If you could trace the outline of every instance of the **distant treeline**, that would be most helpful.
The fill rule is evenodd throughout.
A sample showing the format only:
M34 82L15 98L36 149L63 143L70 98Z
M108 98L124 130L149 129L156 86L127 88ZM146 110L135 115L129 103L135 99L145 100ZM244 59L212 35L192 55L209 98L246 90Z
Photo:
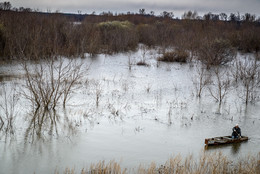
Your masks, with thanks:
M161 46L162 48L173 47L177 49L191 53L191 57L198 55L205 50L210 50L209 46L228 47L245 52L258 52L260 49L260 20L254 15L247 13L243 15L231 13L229 16L224 13L217 14L208 13L202 17L198 16L196 12L189 11L184 13L181 19L175 19L173 13L165 12L156 17L153 12L147 14L144 9L140 9L138 14L131 13L115 15L109 12L98 15L92 14L91 15L52 13L45 13L39 12L26 8L12 8L8 2L0 3L0 56L2 60L7 60L25 58L34 59L49 58L55 56L63 56L72 57L79 56L83 57L85 52L93 55L101 53L111 54L119 52L123 52L136 49L140 42L148 46Z

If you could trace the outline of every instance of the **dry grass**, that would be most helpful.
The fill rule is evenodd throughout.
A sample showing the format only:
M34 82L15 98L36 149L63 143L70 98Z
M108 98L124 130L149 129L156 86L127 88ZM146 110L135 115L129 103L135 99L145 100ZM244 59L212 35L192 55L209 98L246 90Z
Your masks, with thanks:
M125 171L128 169L122 169L119 163L118 163L114 161L110 161L109 163L105 164L105 162L103 161L96 164L92 164L89 169L85 169L83 168L80 173L81 174L124 174L128 173ZM63 173L66 174L76 174L75 170L67 168ZM59 174L57 171L56 174Z
M245 157L238 162L235 162L229 159L221 153L204 154L201 157L197 160L190 156L189 156L184 159L179 155L175 157L169 158L164 165L157 166L157 164L153 163L147 167L140 166L136 169L129 170L120 166L120 164L114 161L110 161L106 165L104 161L91 165L89 169L82 169L80 174L124 174L128 173L145 174L237 174L235 173L244 174L260 174L260 153L256 156L249 156ZM75 174L74 170L66 169L63 174Z

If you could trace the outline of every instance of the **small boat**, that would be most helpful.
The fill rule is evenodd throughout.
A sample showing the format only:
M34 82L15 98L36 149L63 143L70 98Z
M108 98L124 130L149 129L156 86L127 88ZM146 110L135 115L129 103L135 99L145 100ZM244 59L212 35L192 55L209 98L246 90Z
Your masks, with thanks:
M222 137L217 137L205 139L205 145L209 146L214 145L220 145L224 144L239 143L245 141L249 140L248 139L248 137L246 136L242 136L239 138L237 138L235 139L230 136L224 136Z

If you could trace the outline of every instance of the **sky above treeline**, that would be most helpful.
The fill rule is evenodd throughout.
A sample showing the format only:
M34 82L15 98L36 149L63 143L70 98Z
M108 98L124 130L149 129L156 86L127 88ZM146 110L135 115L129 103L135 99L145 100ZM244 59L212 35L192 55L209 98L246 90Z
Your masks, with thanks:
M200 16L209 12L218 14L222 12L227 14L234 13L238 13L242 14L246 13L255 14L258 16L260 15L260 0L9 0L13 7L19 8L20 7L24 7L42 11L50 11L52 12L57 11L67 13L76 13L89 14L93 12L97 14L104 12L121 13L125 13L129 12L138 13L140 9L145 9L146 14L152 11L157 15L158 15L164 11L171 12L177 17L182 15L185 12L189 10L193 11L197 11Z

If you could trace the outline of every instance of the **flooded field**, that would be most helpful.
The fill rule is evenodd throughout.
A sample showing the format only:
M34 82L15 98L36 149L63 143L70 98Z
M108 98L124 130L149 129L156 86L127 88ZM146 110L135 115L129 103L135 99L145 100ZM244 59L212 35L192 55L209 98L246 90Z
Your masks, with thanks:
M254 104L249 103L247 107L241 96L240 87L230 87L221 105L214 99L207 88L204 89L201 98L196 97L196 82L198 78L198 69L201 65L197 62L192 62L185 64L157 62L158 55L156 50L142 51L137 52L110 56L100 55L94 58L77 59L84 63L85 72L81 82L73 92L64 110L62 105L56 108L57 119L56 125L44 125L41 138L35 138L33 130L26 134L30 112L30 103L21 96L15 107L14 135L0 134L0 173L51 173L55 171L63 171L66 167L73 168L77 171L94 163L113 160L120 162L121 166L129 168L134 168L140 165L148 165L152 162L162 164L173 155L180 155L184 157L192 154L197 159L204 151L207 153L219 151L235 161L247 155L256 155L260 150L260 137L258 128L260 124L260 103L256 100ZM248 142L232 145L204 149L204 139L217 136L231 135L232 128L235 124L239 124L242 134L250 138ZM22 76L22 71L20 65L2 65L0 74L13 75L20 78L1 78L1 82L6 87L1 89L2 97L5 91L9 92L13 85L16 85L16 92L22 91L24 83ZM148 66L137 66L136 63L142 60L146 62ZM223 67L223 72L230 67ZM1 104L5 99L1 98ZM5 114L1 109L1 115ZM239 54L238 58L244 56ZM211 85L212 90L215 85Z

